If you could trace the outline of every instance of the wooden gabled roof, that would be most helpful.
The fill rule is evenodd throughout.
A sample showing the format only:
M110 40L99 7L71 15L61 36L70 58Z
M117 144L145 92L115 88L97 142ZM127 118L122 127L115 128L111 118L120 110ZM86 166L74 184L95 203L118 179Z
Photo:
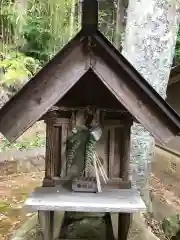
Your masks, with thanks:
M12 98L6 103L0 111L0 130L8 140L12 142L30 127L39 119L69 91L81 78L81 77L91 69L114 96L131 114L139 122L161 143L165 143L180 132L180 117L160 96L135 69L113 46L97 29L91 36L85 36L82 30L39 72Z

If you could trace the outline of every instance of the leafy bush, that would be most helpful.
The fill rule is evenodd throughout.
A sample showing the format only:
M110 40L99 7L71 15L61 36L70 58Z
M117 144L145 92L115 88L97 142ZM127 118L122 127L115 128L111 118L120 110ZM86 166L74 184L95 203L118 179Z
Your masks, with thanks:
M0 82L0 86L7 91L10 95L20 89L24 83L28 81L38 70L40 66L37 60L34 59L30 57L28 57L21 53L17 52L10 52L9 54L0 61L0 68L2 73L1 74Z
M162 223L162 228L165 234L168 238L169 239L175 240L179 240L180 238L180 215L178 214L170 216L169 217L164 219Z
M27 23L24 28L23 37L25 38L26 42L26 43L21 50L22 52L28 56L32 57L39 60L44 63L45 62L49 60L49 53L51 36L50 31L44 27L44 22L42 18L37 18L29 17Z

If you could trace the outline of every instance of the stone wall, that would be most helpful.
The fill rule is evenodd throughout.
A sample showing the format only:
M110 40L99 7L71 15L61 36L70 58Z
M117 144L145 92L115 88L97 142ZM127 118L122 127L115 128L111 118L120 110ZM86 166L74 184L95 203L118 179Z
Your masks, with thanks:
M44 163L45 149L43 148L35 148L35 149L23 151L17 150L16 149L14 150L3 153L0 153L0 176L17 173L23 172L38 171L43 171L44 169Z
M44 163L45 149L43 148L33 148L35 149L21 151L16 149L4 153L0 153L0 176L10 174L33 171L44 171ZM159 147L156 147L155 152L154 159L152 165L152 170L156 175L156 172L168 173L174 177L180 178L179 174L180 170L180 157L179 153L167 148L167 149Z

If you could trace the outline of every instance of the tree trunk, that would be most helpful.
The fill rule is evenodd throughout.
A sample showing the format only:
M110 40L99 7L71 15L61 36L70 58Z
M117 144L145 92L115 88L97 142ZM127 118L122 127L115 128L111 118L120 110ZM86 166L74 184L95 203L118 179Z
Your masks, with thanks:
M179 15L177 2L173 0L130 0L128 8L127 22L125 40L123 48L123 54L130 62L157 91L165 100L166 97L166 90L174 54L178 25L179 21L178 20ZM149 183L151 170L150 168L154 150L154 140L151 136L141 125L134 123L132 130L132 161L131 159L132 180L135 186L139 188L144 196L145 203L150 207L149 194Z
M71 10L70 17L70 21L69 25L70 23L69 28L69 38L71 39L73 37L75 29L75 6L76 2L77 1L73 0L71 2Z
M15 43L17 46L21 45L22 41L23 43L22 34L23 30L25 23L26 25L27 13L28 1L26 0L16 0L14 4L14 9L15 9L18 16L18 19L16 19L17 23L15 26L14 33Z
M115 41L115 45L118 50L122 49L121 48L121 47L123 40L123 36L125 32L126 18L126 12L128 4L128 0L118 0L117 4L116 21L116 28Z

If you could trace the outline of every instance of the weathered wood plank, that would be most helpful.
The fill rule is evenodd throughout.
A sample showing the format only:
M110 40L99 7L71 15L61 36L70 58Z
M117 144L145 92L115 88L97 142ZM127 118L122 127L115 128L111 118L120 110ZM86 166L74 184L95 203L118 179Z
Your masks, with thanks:
M104 189L104 191L99 193L75 193L67 189L60 186L56 186L54 187L42 187L36 188L29 198L25 202L25 207L31 211L43 210L54 211L62 211L97 212L113 212L117 213L119 212L132 213L140 211L144 211L146 208L144 203L139 193L134 189Z
M76 83L87 70L86 62L86 58L80 45L75 48L63 61L58 64L56 64L45 73L43 75L42 73L40 78L36 79L33 87L33 78L31 81L32 83L27 85L16 100L17 101L11 101L8 106L8 110L4 113L0 120L0 131L5 135L8 140L12 142L20 136L24 132L54 105L59 99L63 97L68 90Z
M118 226L118 240L127 240L128 238L128 234L130 226L131 220L131 214L127 213L119 213Z
M110 128L109 131L109 179L111 179L114 177L114 173L115 157L115 130L114 128Z
M60 174L62 178L63 177L67 176L67 169L68 171L67 167L66 154L66 147L68 135L68 126L70 125L66 124L62 124L61 129L61 143L60 141L61 149L61 157L60 155L61 161L61 170Z
M53 126L51 122L46 122L46 146L45 165L45 178L48 179L52 179L53 177L60 176L61 168L61 131L60 127L57 127Z
M112 180L108 180L108 182L106 184L102 182L101 184L102 186L102 190L104 191L105 189L105 191L109 189L130 189L131 187L131 181L123 181L122 179L118 178L113 178ZM64 186L68 189L71 189L72 184L72 180L68 179L68 177L64 178L58 177L53 177L53 181L55 182L55 186L61 185L59 186Z
M113 178L120 178L120 174L121 162L121 154L120 149L122 142L122 133L121 131L122 127L116 127L115 130L115 150L114 159L113 174Z
M99 77L107 87L115 96L121 103L139 122L159 141L163 144L168 143L175 134L174 129L170 129L167 120L161 112L157 112L147 100L142 98L137 90L130 87L128 82L126 82L122 79L113 71L109 67L106 63L97 56L96 55L96 60L93 66L94 71Z
M49 121L47 122L51 122L52 125L56 127L59 127L63 125L64 124L69 124L70 120L67 118L51 118L47 119Z
M116 128L119 127L123 127L124 125L124 123L122 121L118 120L105 120L107 119L103 120L103 125L107 127L111 127L112 129L112 127Z
M52 211L39 211L38 214L39 221L41 230L43 235L43 240L53 240L54 226L54 212Z
M110 213L106 213L105 217L104 217L106 225L106 240L115 240L113 229L111 218L111 217Z
M126 122L126 125L122 128L121 129L121 133L119 137L121 138L120 141L119 149L120 151L120 178L121 178L125 181L129 181L129 173L130 155L130 151L131 151L130 147L131 141L130 143L131 128L132 122Z

